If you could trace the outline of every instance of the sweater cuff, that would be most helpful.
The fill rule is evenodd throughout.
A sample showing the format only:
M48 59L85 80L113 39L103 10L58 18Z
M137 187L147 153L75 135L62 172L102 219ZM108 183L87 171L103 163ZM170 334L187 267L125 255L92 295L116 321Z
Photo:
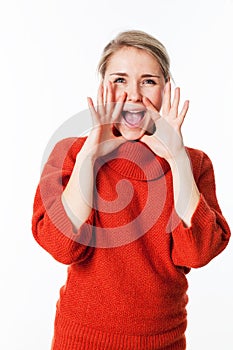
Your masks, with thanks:
M185 226L185 225L176 212L173 212L172 221L172 233L173 235L178 233L178 232L182 231L186 233L190 230L194 229L192 228L200 227L200 229L206 228L215 217L215 213L211 210L204 197L201 193L200 198L196 208L192 216L191 220L191 224L189 227Z
M199 202L191 220L191 226L186 228L180 219L179 222L172 232L173 245L172 248L172 258L175 265L179 266L183 266L191 268L196 268L201 267L207 264L215 255L215 242L212 242L213 233L216 229L216 221L215 212L211 210L203 196L201 195ZM220 237L216 240L221 240ZM211 241L213 244L212 246Z
M197 206L195 211L192 216L191 221L191 229L194 225L195 227L199 226L200 228L204 228L210 224L210 221L215 220L215 213L211 210L204 197L203 194L200 194L200 198Z

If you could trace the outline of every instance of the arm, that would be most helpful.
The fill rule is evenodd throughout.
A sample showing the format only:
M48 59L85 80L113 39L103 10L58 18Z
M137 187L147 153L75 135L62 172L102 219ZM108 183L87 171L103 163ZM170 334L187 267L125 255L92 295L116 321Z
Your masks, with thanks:
M92 233L94 209L93 210L94 163L97 158L108 153L125 141L122 137L115 137L112 132L112 124L121 112L125 97L125 93L120 97L118 103L111 103L113 98L111 86L107 92L107 99L106 104L103 100L103 89L101 85L99 90L98 101L99 110L95 110L91 99L88 100L91 113L95 124L85 142L79 138L75 143L74 139L68 139L57 144L44 168L34 201L34 207L32 229L35 238L41 246L54 256L54 258L64 263L70 264L71 262L83 259L91 249L87 247L91 245Z
M71 138L60 141L54 148L47 162L44 167L36 193L34 201L32 223L32 232L37 242L57 260L63 263L69 264L74 261L83 260L84 256L91 250L86 246L91 239L92 235L93 212L90 216L78 231L74 227L72 223L69 219L64 209L61 199L62 193L70 178L77 154L83 146L85 139L83 138L77 139ZM86 245L80 243L80 236Z
M200 193L197 186L194 178L191 164L188 156L185 149L183 148L178 155L174 158L169 159L169 163L172 173L173 184L174 200L174 204L176 212L183 222L185 226L190 227L191 225L191 219L200 199Z
M90 215L92 210L93 196L93 189L94 177L93 173L94 165L94 158L84 150L81 150L77 155L75 164L68 183L63 192L61 196L63 206L66 213L73 225L77 231L87 219ZM85 146L82 148L86 148Z
M152 120L155 122L156 129L153 135L144 135L141 140L149 146L154 153L163 158L169 163L172 172L174 201L175 209L180 218L186 226L190 226L191 222L191 218L196 208L200 195L198 188L194 179L190 161L185 149L181 132L181 127L189 107L188 101L185 101L184 106L179 114L178 110L180 98L180 92L179 88L175 88L174 99L171 105L171 85L169 81L165 87L162 109L162 117L159 113L148 99L144 97L144 103L147 108Z
M175 264L180 266L184 266L197 268L205 265L224 250L228 243L230 238L230 230L228 224L223 216L217 200L215 182L214 172L211 160L209 159L207 155L200 151L189 149L188 152L191 159L195 178L200 194L200 198L191 219L191 223L190 227L185 227L182 222L177 223L178 221L174 218L176 222L172 231L172 238L173 242L172 253L172 258Z
M189 156L184 146L181 131L181 127L188 109L188 101L186 101L180 113L178 113L178 108L180 96L179 88L175 90L173 103L171 105L171 90L170 83L166 84L162 109L162 117L152 104L148 99L143 99L156 126L156 130L154 134L150 136L146 135L142 136L142 142L144 142L151 148L154 153L167 160L171 168L173 185L174 210L168 230L172 235L172 259L176 265L190 267L199 267L207 264L210 260L221 252L226 246L230 236L230 230L225 220L222 215L216 199L214 174L211 162L207 156L194 156L191 164ZM198 171L200 176L196 176Z
M109 81L106 91L106 101L104 101L104 91L103 86L101 83L98 93L98 107L95 109L92 99L88 97L88 102L94 125L83 147L77 156L73 171L67 185L62 194L62 202L67 215L70 219L76 229L79 229L82 224L86 221L92 211L93 203L94 181L94 174L93 172L95 160L109 153L126 141L122 136L118 137L114 136L112 132L112 126L114 122L119 116L122 110L126 95L123 93L117 102L113 104L114 96L112 86Z

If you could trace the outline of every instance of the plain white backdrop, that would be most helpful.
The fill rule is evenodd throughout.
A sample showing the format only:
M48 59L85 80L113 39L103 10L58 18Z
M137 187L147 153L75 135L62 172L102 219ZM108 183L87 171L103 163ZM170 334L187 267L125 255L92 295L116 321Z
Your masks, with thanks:
M31 219L33 198L40 175L43 153L54 132L68 119L87 108L86 95L95 98L98 84L96 68L101 52L105 44L120 31L128 29L140 29L152 34L164 43L171 58L171 70L177 85L181 87L182 99L190 99L190 107L183 129L185 144L203 150L211 157L215 170L218 198L223 212L231 228L233 227L233 187L232 134L233 48L232 34L233 0L219 0L194 1L176 0L113 1L43 0L0 1L0 61L1 171L1 195L0 294L0 348L6 350L49 350L52 336L55 307L60 287L65 283L67 267L57 262L37 245L31 235ZM233 350L233 325L233 266L232 241L226 250L206 267L192 271L188 276L189 284L188 327L187 334L188 350Z

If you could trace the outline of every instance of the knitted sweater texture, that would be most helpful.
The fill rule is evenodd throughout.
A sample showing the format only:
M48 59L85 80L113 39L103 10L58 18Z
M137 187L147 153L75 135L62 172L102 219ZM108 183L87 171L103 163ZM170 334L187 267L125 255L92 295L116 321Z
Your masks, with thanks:
M187 228L175 213L173 199L172 174L167 162L154 154L142 142L127 142L109 155L97 161L94 168L95 181L93 209L87 221L76 231L65 213L61 200L61 194L68 181L73 169L76 157L86 138L70 138L61 141L56 145L45 165L35 197L32 225L33 234L38 243L58 261L69 265L66 285L61 288L56 314L53 344L53 350L153 350L159 349L174 350L185 350L185 342L187 291L188 286L186 276L191 268L197 268L205 265L225 248L229 240L230 230L221 212L216 198L214 174L212 164L208 156L201 151L187 148L192 164L194 176L201 195L200 200L192 218L191 226Z

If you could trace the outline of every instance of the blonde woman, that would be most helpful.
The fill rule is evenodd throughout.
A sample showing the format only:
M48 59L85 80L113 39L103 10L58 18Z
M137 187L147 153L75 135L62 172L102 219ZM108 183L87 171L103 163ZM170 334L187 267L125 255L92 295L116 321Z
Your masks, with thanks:
M204 266L224 249L229 241L230 231L217 202L213 168L210 160L204 152L184 146L181 128L190 104L186 100L180 109L180 89L176 88L171 99L171 78L168 54L163 44L150 35L141 31L127 31L120 34L105 47L99 65L101 80L96 107L92 99L88 97L88 105L93 121L93 126L88 136L64 139L56 145L45 165L35 197L33 219L33 234L38 243L60 262L69 265L66 285L61 288L56 315L52 350L158 350L186 350L185 332L186 328L187 283L186 274L193 268Z

